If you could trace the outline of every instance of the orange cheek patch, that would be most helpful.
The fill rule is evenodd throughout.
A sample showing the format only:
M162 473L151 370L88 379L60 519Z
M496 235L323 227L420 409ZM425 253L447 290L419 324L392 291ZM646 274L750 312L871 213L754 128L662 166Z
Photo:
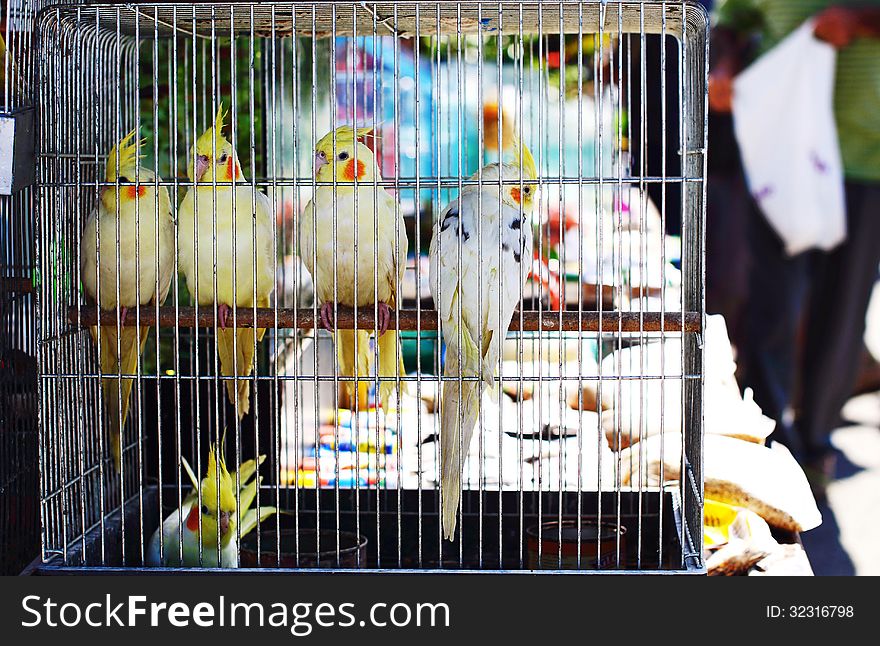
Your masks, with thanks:
M129 199L134 200L145 195L146 191L146 186L130 186L125 188L127 195L126 195Z
M351 159L346 164L343 170L343 176L346 181L354 181L355 177L355 160ZM363 161L357 159L357 179L362 179L365 173L365 165Z
M229 181L240 178L240 169L237 163L235 163L234 157L230 157L227 163L227 177Z
M512 188L511 191L511 195L514 200L515 201L519 204L521 204L521 192L519 188Z
M186 523L186 527L191 531L197 531L199 523L198 518L199 514L199 510L196 504L193 504L188 515Z

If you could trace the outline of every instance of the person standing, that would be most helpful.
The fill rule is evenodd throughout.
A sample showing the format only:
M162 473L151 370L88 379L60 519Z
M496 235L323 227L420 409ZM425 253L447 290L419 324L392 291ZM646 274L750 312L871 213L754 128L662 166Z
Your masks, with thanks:
M834 106L844 170L848 237L842 244L829 252L811 251L790 257L753 200L749 209L748 231L750 252L749 288L741 333L736 341L742 386L754 388L756 402L778 423L775 437L791 448L804 467L816 495L821 498L836 466L829 439L856 379L861 353L866 311L880 261L880 0L847 7L828 0L719 0L716 9L716 30L729 40L710 74L709 99L713 111L731 111L734 78L746 63L741 54L747 42L756 37L759 54L768 51L809 18L815 18L814 35L838 49ZM799 405L794 406L796 385L799 389Z
M712 146L707 162L705 296L707 313L724 315L731 338L735 338L740 322L747 286L748 255L743 214L747 207L749 197L746 188L729 109L721 112L709 109L708 136ZM623 86L631 93L629 118L631 138L630 149L634 173L661 176L665 168L666 176L679 176L681 172L679 133L681 104L678 92L680 53L678 40L669 33L664 40L660 34L645 34L643 38L632 37L624 46L631 60L627 68L629 75ZM674 182L649 183L646 189L651 200L659 209L664 209L665 234L682 236L681 203L681 184ZM726 51L727 34L720 34L724 42L718 43L719 34L712 32L710 66L714 67L716 52ZM713 8L713 0L699 0L709 13ZM659 126L665 108L665 131ZM647 125L642 142L643 117ZM642 41L646 49L642 55Z

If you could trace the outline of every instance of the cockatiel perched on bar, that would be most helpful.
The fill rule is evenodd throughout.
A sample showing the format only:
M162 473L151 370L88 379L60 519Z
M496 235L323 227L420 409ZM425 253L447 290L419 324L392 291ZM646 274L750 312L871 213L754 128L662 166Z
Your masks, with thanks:
M328 330L335 331L334 303L369 311L378 308L378 376L390 379L379 382L378 400L386 412L395 386L393 378L404 373L397 329L388 330L405 268L408 244L403 218L395 208L395 199L383 187L374 185L381 177L372 151L357 139L371 134L373 129L344 126L336 129L334 150L334 132L328 133L317 143L315 153L315 177L318 182L331 182L336 179L336 186L318 186L301 219L300 256L314 278L317 297L321 303L321 321ZM371 355L368 330L335 330L336 351L341 376L363 378L355 392L354 382L345 381L350 397L362 411L366 409ZM360 184L353 186L356 177Z
M272 247L272 206L266 195L247 184L235 148L223 135L224 111L221 102L214 124L199 137L190 153L187 177L197 185L190 187L179 208L179 264L193 298L202 306L217 304L217 342L222 376L248 377L252 372L255 359L255 344L262 339L266 329L230 328L229 308L269 307L274 283L274 251ZM237 409L239 419L250 411L249 381L229 379L226 383L229 400ZM217 290L216 299L214 292L215 277Z
M184 458L182 463L194 487L184 500L181 507L170 514L156 530L150 540L145 557L147 566L222 567L237 568L239 564L238 536L243 537L276 511L274 505L250 509L263 477L256 476L259 465L265 460L265 455L259 456L258 460L249 460L241 464L237 475L228 471L222 453L222 442L210 447L207 472L200 485L195 473ZM199 503L199 487L201 491L201 507ZM220 548L218 557L218 530Z
M101 189L100 198L84 227L80 249L81 275L84 292L104 310L119 310L118 325L107 325L91 327L91 333L99 350L104 408L108 416L111 449L117 469L121 468L121 435L127 416L133 379L118 376L134 374L150 328L126 325L127 311L138 306L161 304L167 296L174 270L173 213L167 187L154 185L159 180L153 171L139 164L138 152L140 144L133 129L108 154L105 179L109 183L134 183L138 185L110 186Z
M482 185L466 185L459 196L447 206L436 223L430 248L430 289L438 311L438 318L446 345L445 364L441 403L441 481L444 537L452 541L455 530L460 496L461 473L477 419L479 402L485 389L493 384L499 354L524 283L529 274L532 254L532 232L528 220L536 192L537 169L528 148L517 140L512 143L516 158L513 163L491 163L482 169ZM499 178L525 185L502 184L499 197ZM479 179L479 172L470 179Z

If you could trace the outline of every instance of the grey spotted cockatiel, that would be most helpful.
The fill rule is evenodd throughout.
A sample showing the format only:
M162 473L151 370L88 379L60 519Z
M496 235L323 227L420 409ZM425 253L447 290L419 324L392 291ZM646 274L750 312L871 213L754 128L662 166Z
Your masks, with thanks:
M494 384L495 369L506 333L528 274L532 255L532 233L528 218L533 208L537 175L534 161L528 149L516 140L513 147L517 154L513 163L491 163L471 179L482 176L483 184L464 186L459 197L448 205L435 224L430 251L430 289L439 314L439 322L447 348L444 375L453 378L444 382L441 401L441 481L444 536L451 541L455 531L460 495L461 472L477 419L479 402L485 388ZM502 184L499 198L499 178L518 184ZM460 377L478 377L482 380L465 380Z

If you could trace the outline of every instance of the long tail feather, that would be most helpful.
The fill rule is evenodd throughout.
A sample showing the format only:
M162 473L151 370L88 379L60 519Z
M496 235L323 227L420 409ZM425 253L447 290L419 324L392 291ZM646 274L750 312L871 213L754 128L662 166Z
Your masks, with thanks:
M138 357L143 350L150 327L123 327L119 335L119 342L117 347L117 326L101 326L100 359L103 387L104 406L109 418L109 435L111 450L117 470L121 470L121 457L122 433L128 414L130 394L135 379L127 378L119 379L118 374L132 374L136 373ZM93 329L92 335L97 337L97 330ZM117 361L117 350L121 353Z
M254 509L249 509L242 517L240 523L240 535L243 537L255 529L258 523L266 520L277 511L275 506L265 506Z
M220 357L222 375L228 376L249 377L253 372L255 357L255 342L259 343L265 333L265 329L243 328L217 328L218 349ZM250 402L250 384L248 379L226 380L227 394L230 402L234 405L238 402L238 415L240 419L249 412Z
M484 386L483 382L459 380L460 376L469 377L478 376L481 360L480 354L467 331L463 328L462 369L459 370L458 349L451 346L447 347L444 375L453 379L444 382L442 395L441 432L441 478L443 529L445 539L453 540L456 525L461 489L461 476L464 463L477 420L479 402Z
M240 489L239 500L239 505L237 512L240 517L246 513L250 508L256 496L257 489L263 481L262 477L258 477L251 482Z
M369 393L370 335L367 331L343 330L336 330L335 342L340 375L347 377L358 377L357 388L354 381L345 381L343 390L348 399L346 407L363 411L367 410L369 403L368 399ZM357 334L357 346L355 355L355 334Z
M398 376L405 376L405 371L402 353L397 330L388 329L378 340L378 376L388 379L380 382L378 395L379 403L387 413L389 409L391 395L396 389L397 383L395 379ZM401 391L405 391L405 382L400 382Z
M266 455L261 455L258 460L251 459L246 461L239 466L238 476L241 487L244 487L256 473L257 469L266 459Z

